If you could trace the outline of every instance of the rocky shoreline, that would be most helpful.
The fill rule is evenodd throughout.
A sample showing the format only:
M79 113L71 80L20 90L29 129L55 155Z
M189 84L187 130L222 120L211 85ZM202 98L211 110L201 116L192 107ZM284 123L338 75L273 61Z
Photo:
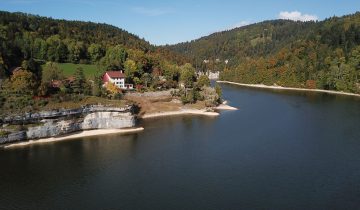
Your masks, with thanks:
M91 105L93 106L88 106L78 109L66 109L46 111L35 113L27 113L19 115L8 116L0 120L3 126L2 131L7 133L0 136L0 144L6 144L30 140L54 137L71 134L75 132L98 129L118 129L135 127L136 123L136 117L134 114L134 110L133 106L127 106L119 108L115 107L97 106ZM15 130L15 131L9 128L9 125L17 125L22 128Z
M2 127L1 131L9 131L6 135L0 136L0 147L8 148L13 145L22 146L37 143L52 142L61 140L116 133L128 133L142 131L144 128L136 128L136 121L137 117L134 105L129 105L121 108L115 107L110 107L98 105L92 105L76 109L64 109L38 112L36 113L26 113L19 115L6 116L0 120ZM217 116L220 114L214 110L238 110L236 108L229 106L224 103L211 109L193 109L185 108L175 111L164 111L153 113L149 113L139 117L143 119L160 117L178 115L194 115ZM12 130L7 128L15 125L23 127L19 130Z
M138 128L132 128L112 129L103 129L89 130L72 133L68 135L54 137L48 138L44 138L35 140L21 141L9 144L2 146L5 148L10 148L26 146L35 144L39 144L55 142L59 141L76 139L81 138L93 136L107 135L112 134L126 134L140 132L144 130L144 128L140 127L136 127Z
M195 115L214 116L218 116L219 114L219 113L212 111L211 111L204 109L180 109L182 110L174 111L158 112L154 113L146 114L141 117L143 119L155 118L160 117L168 116L185 115Z

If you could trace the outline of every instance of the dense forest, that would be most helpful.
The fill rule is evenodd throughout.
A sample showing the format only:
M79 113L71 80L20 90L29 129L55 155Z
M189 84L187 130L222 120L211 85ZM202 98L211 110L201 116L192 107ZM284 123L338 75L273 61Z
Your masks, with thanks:
M156 48L144 40L119 28L106 24L101 24L89 22L60 20L21 13L13 13L0 11L0 56L2 68L2 72L8 68L21 65L24 60L35 59L41 61L68 62L73 63L94 63L106 55L111 48L118 46L127 49L139 50L145 53L149 52L154 53ZM161 50L167 57L172 58L171 53L165 50Z
M124 91L110 85L103 88L102 76L106 70L121 70L125 71L127 83L133 83L138 91L151 91L178 87L179 82L189 82L188 88L192 88L193 84L196 80L195 69L188 63L185 57L164 48L158 48L132 34L111 25L88 22L60 20L23 13L13 13L0 11L0 106L2 113L17 110L21 111L42 109L50 104L55 105L64 102L72 102L77 106L84 98L93 97L105 98L117 100L121 98ZM64 70L58 67L63 63L68 63L78 67L70 76L64 74ZM87 70L81 67L86 65L97 69L96 73L89 78ZM97 102L105 101L97 98Z
M193 41L170 46L164 46L164 48L180 53L190 58L193 64L203 69L218 70L222 71L221 79L247 83L261 83L269 85L277 84L285 86L315 88L352 92L360 93L360 12L342 17L332 17L320 22L305 22L285 20L279 20L267 21L213 34Z

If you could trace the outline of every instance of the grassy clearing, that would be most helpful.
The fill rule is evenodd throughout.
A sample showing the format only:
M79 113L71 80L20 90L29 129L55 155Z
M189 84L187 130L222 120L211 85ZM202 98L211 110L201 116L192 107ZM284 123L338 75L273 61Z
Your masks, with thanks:
M93 76L98 74L98 72L102 72L102 69L97 66L98 65L90 64L82 64L64 63L58 63L59 68L61 69L66 77L72 76L75 72L78 67L84 68L83 69L84 73L87 79L92 79L95 77ZM44 68L45 65L41 66Z
M65 76L72 76L75 72L78 67L84 68L83 69L84 73L86 77L86 78L91 79L100 71L96 65L90 64L82 64L64 63L58 63L59 67L63 70Z

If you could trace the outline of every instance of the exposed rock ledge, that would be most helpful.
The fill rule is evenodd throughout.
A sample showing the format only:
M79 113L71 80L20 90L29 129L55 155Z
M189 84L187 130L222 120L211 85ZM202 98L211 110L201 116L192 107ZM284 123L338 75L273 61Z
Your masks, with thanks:
M7 117L3 119L3 123L17 124L42 123L42 125L32 127L16 132L12 132L8 135L4 137L0 137L0 144L11 143L19 141L24 141L32 139L36 139L54 137L73 133L78 131L98 129L116 129L134 127L136 122L132 106L128 106L121 108L98 106L88 106L80 109L64 110L57 110L35 113L27 113L22 115Z

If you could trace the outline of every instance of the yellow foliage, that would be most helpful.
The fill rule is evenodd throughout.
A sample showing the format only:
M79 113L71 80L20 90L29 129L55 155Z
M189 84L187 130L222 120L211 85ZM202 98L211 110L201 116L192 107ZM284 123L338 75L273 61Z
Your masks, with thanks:
M121 89L119 88L114 84L110 82L105 85L106 90L112 94L114 94L121 93Z
M10 79L11 83L11 86L14 92L15 91L21 93L29 92L33 91L36 86L36 82L33 73L30 72L25 70L19 70L14 72Z

